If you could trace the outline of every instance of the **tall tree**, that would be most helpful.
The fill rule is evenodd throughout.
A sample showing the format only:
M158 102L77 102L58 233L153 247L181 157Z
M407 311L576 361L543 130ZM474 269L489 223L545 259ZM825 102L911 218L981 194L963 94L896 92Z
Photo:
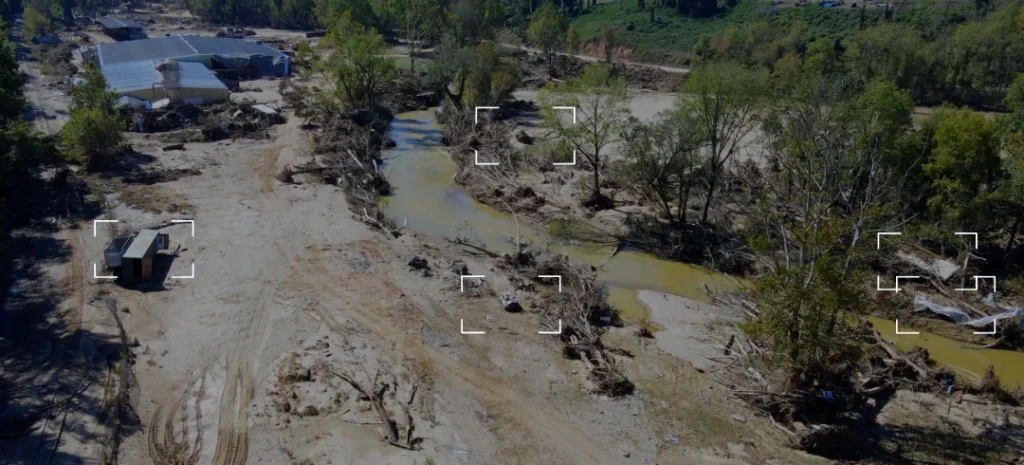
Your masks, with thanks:
M381 98L393 88L396 71L394 60L385 56L387 48L383 38L379 33L353 21L351 13L345 12L335 22L322 45L330 50L329 54L318 66L318 70L325 78L330 91L343 108L376 110L380 104Z
M540 49L547 58L549 71L553 71L553 60L555 52L562 47L566 38L567 23L561 11L553 3L547 3L535 12L530 21L527 31L527 37L531 45Z
M567 141L577 154L581 156L590 167L593 177L592 195L583 203L598 208L610 208L611 201L601 193L601 173L608 145L619 140L620 131L628 120L630 114L627 104L627 93L625 81L620 77L614 76L611 68L603 64L591 64L581 76L572 78L562 83L550 83L541 89L539 99L541 103L544 126L552 130L563 140ZM576 119L575 125L567 111L558 110L553 107L570 107L575 109Z
M708 64L692 71L687 81L683 86L676 105L680 112L693 118L702 138L707 143L704 174L706 178L705 201L700 221L706 222L726 165L744 146L744 140L757 128L759 112L769 89L767 72L750 70L734 64Z
M641 123L634 117L622 136L628 176L638 188L641 195L653 201L662 211L662 216L679 226L686 224L690 195L699 175L699 150L705 143L701 140L693 119L677 111L662 112L651 123Z
M753 295L762 311L743 328L770 347L772 361L790 370L791 387L800 387L826 373L843 372L860 356L856 315L865 296L862 289L867 251L873 252L873 243L863 240L866 231L885 230L899 222L899 212L892 207L905 188L906 166L896 155L898 135L910 127L911 98L890 82L875 81L859 96L859 86L846 80L811 76L800 81L790 95L763 111L767 163L774 168L752 181L759 203L751 212L747 230L752 235L750 242L768 261L769 273L757 282Z
M929 209L936 218L946 223L949 228L975 228L990 209L983 208L989 200L999 173L1000 163L994 129L982 114L966 109L939 108L924 124L924 130L930 135L931 153L922 168L930 183L930 196L927 201Z
M1000 184L998 191L999 197L1011 218L1013 218L1005 248L1006 253L1011 252L1024 220L1024 74L1018 74L1014 80L1004 100L1004 105L1010 110L1009 114L1001 117L999 121L1002 149L1004 154L1003 163L1004 177Z
M446 18L440 5L437 0L398 0L391 3L394 10L393 16L397 19L397 27L408 43L410 59L410 71L415 72L415 61L417 53L422 47L425 41L435 39L439 36Z

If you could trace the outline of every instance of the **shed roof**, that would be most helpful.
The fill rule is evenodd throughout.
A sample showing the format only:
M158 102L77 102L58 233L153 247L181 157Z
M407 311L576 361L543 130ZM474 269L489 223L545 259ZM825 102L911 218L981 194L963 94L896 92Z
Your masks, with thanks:
M97 20L98 23L105 28L109 29L132 28L144 28L141 24L133 20L124 18L102 18Z
M136 259L144 258L144 256L147 251L154 242L159 233L155 230L146 229L139 232L132 241L131 244L123 255L123 258Z
M104 66L101 71L106 80L108 89L116 93L125 93L139 90L150 89L162 83L162 74L155 68L162 60L141 60ZM201 63L185 62L179 62L180 68L180 81L182 88L227 89L226 85L217 78L215 74Z
M279 57L285 57L283 53L265 44L241 39L221 38L193 36L171 36L166 37L111 43L103 43L97 44L97 54L101 67L113 64L145 60L176 58L198 55L245 56L264 55Z

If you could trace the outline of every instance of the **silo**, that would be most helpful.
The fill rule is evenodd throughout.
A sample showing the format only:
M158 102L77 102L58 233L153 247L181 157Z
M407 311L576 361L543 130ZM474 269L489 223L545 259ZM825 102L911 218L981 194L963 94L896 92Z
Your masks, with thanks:
M162 74L162 86L165 93L165 97L173 101L177 101L181 100L181 67L178 62L170 59L166 59L155 68Z

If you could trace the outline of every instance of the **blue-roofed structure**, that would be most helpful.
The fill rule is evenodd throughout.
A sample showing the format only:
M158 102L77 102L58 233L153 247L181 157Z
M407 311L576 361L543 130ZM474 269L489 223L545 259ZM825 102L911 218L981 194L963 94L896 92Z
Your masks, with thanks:
M100 67L135 61L172 59L179 62L199 62L211 69L220 70L245 71L254 76L284 76L288 74L288 55L261 42L239 39L193 36L171 36L167 37L112 43L102 43L96 45L96 58Z
M144 100L154 101L169 97L164 85L163 77L156 67L164 60L142 60L105 65L101 69L109 89L119 95L125 95ZM186 102L198 104L228 100L230 92L226 85L218 79L214 73L201 63L189 62L178 62L180 73L180 90L176 90L176 97Z

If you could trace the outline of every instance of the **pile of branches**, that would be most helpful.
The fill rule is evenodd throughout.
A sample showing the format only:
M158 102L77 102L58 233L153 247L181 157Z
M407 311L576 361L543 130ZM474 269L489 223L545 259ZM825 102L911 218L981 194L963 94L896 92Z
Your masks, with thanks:
M180 102L172 102L164 107L141 111L140 115L143 121L142 130L148 133L166 132L193 127L200 127L203 141L216 141L231 138L243 137L263 139L269 136L268 132L272 126L285 123L286 119L279 111L269 113L256 109L252 103L225 102L217 104L202 106ZM129 130L137 130L134 118L126 118Z
M402 231L377 208L379 197L392 194L392 186L380 169L380 152L389 122L381 118L374 118L367 124L362 124L342 112L309 127L314 133L311 138L314 142L314 159L307 164L297 167L285 166L276 178L283 182L292 182L293 175L301 173L316 173L324 183L340 186L345 191L347 201L358 219L397 237Z
M465 187L477 200L497 206L503 201L517 203L523 199L534 202L537 196L520 189L519 175L532 161L523 151L517 149L511 145L511 136L514 125L501 120L510 112L514 112L519 110L504 108L480 113L480 123L474 125L474 115L472 111L457 112L445 111L438 117L444 124L442 136L442 142L452 148L453 159L459 169L454 181ZM481 163L497 163L492 165L477 164L477 160Z
M563 355L567 358L584 362L590 371L590 379L594 384L593 393L615 398L633 394L635 385L623 374L614 357L603 344L601 338L610 326L621 324L617 313L607 301L607 288L596 286L596 272L591 266L570 265L565 257L541 261L538 267L541 274L550 273L562 276L562 292L551 296L551 305L546 307L546 318L555 322L561 320L563 329L561 339L563 346Z
M280 112L265 112L255 108L253 104L247 103L224 102L205 108L200 122L204 139L208 141L216 141L231 138L243 137L258 138L267 138L269 130L272 126L285 123L286 119Z

